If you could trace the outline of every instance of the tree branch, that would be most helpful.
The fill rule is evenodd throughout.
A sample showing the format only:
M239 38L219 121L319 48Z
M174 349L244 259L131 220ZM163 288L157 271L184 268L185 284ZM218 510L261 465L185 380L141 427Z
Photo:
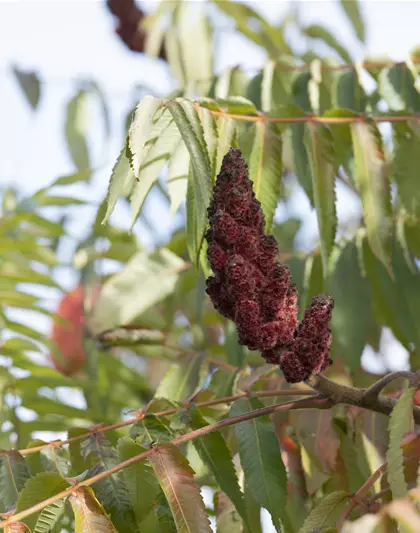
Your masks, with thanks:
M374 394L369 394L366 398L365 394L366 390L347 386L337 383L329 379L322 375L316 375L308 380L308 384L317 391L330 399L335 404L341 403L363 408L386 415L390 415L396 403L395 399L376 394L375 384L367 390L374 390ZM420 408L413 405L413 416L416 424L420 424ZM416 374L410 373L412 379L417 378ZM383 378L376 383L384 382ZM383 386L379 387L380 391Z
M400 372L395 372L385 375L371 386L365 390L364 395L364 401L374 401L378 396L383 389L390 383L395 380L400 379L408 379L412 381L416 378L416 374L412 372L406 371L398 371Z
M281 411L285 411L301 409L329 409L332 405L331 401L327 398L319 396L312 398L307 398L263 408L233 417L231 417L192 431L170 441L175 446L194 439L214 431L217 431L225 427L256 418L262 416L269 415ZM7 520L0 522L0 530L8 527L11 523L19 521L32 514L40 511L47 506L56 502L68 496L77 490L80 486L90 486L98 481L118 472L131 465L145 459L155 452L155 446L121 463L90 478L81 481L53 496L43 501L8 518Z
M37 453L50 446L62 446L74 442L85 439L95 433L102 433L131 425L144 418L147 413L148 405L140 411L138 415L126 421L102 427L98 425L91 430L83 434L75 436L65 440L54 440L38 446L19 450L16 450L22 455L27 455ZM228 397L218 398L196 403L196 407L209 407L226 403L231 403L243 397L252 396L264 398L279 396L316 396L316 391L309 389L289 389L287 390L262 390L248 393L244 392ZM181 406L154 413L155 416L169 416L183 410L190 401L186 399ZM7 454L7 451L0 452L0 457Z

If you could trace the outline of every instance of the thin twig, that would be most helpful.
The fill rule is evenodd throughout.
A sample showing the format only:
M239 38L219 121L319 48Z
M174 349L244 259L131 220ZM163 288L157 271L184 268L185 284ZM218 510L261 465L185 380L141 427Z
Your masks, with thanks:
M285 411L301 409L327 409L331 407L331 403L329 399L324 397L316 396L313 398L307 398L255 410L248 413L225 419L190 432L183 435L170 441L174 445L178 445L223 428L232 425L259 417L269 415L281 411ZM77 490L80 486L89 486L140 461L145 459L155 452L155 446L113 467L87 479L80 481L67 489L23 511L12 516L6 520L0 523L0 529L4 529L12 523L19 521L32 514L40 511L47 506L56 502L68 496Z
M346 520L353 510L364 498L367 493L374 484L386 471L387 467L387 463L383 463L366 481L354 495L345 509L338 520L336 526L338 533L340 532L343 527Z
M83 434L74 436L64 440L56 440L34 447L18 450L21 455L27 455L39 452L50 446L61 446L87 438L93 434L98 433L102 433L131 425L144 418L147 412L147 405L146 408L141 410L137 416L125 421L102 427L98 425L93 429ZM196 406L200 408L209 407L226 403L231 403L243 397L252 396L264 398L279 396L314 396L318 393L310 389L290 389L288 390L262 390L249 393L243 392L229 397L217 398L197 403ZM181 406L154 413L154 416L170 416L186 408L185 406ZM7 454L7 450L0 453L0 457Z
M273 117L261 112L257 112L253 115L243 115L232 113L222 110L216 110L207 108L213 116L230 118L235 120L251 122L278 123L292 124L295 123L312 123L335 124L343 124L362 123L368 120L378 123L396 123L407 122L410 120L420 121L420 114L404 115L399 116L377 115L360 114L352 117L330 117L318 116L307 114L302 116L286 117ZM196 107L201 107L200 103L196 102Z

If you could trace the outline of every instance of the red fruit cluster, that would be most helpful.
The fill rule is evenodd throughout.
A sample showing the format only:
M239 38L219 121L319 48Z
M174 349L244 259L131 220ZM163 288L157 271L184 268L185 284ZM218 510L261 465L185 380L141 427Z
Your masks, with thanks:
M53 365L57 370L65 375L71 376L82 370L86 361L86 353L83 345L85 320L83 307L84 295L84 289L80 286L63 295L56 312L58 316L66 321L66 323L54 322L52 330L52 339L59 349L62 357L59 359L52 354L50 355Z
M119 23L116 29L116 32L128 48L135 52L144 52L146 37L146 33L140 26L145 14L136 4L134 0L108 0L107 5L109 9L118 19ZM159 57L166 60L166 55L164 50L162 47Z
M288 266L277 262L278 246L274 236L264 234L265 221L260 203L255 197L246 164L239 149L231 149L224 158L214 189L213 198L208 210L210 227L205 236L208 243L208 259L214 273L207 281L207 291L215 307L222 315L235 322L240 343L252 350L260 350L268 363L280 364L288 381L301 381L325 368L325 362L329 356L330 333L327 326L331 315L332 301L329 297L315 299L306 312L303 322L298 326L298 295L296 286L292 283Z
M51 337L60 352L61 358L51 352L50 358L53 365L58 371L65 375L70 376L76 374L84 369L86 363L87 357L84 346L84 339L85 335L89 330L84 311L85 292L82 286L76 286L73 290L64 294L55 313L66 322L53 322ZM92 300L91 304L95 305L100 293L101 285L97 284L93 289L92 294Z

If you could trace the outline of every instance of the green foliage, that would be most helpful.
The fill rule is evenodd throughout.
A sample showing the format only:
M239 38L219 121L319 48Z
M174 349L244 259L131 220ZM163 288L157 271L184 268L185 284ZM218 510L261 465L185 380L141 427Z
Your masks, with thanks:
M386 458L388 466L387 475L389 484L391 488L393 497L396 499L405 497L408 493L407 485L404 477L403 464L403 452L401 448L401 443L405 434L413 429L413 422L412 407L415 388L410 386L402 395L399 399L394 408L390 418L389 425L390 440Z
M276 529L280 528L280 521L284 514L284 508L286 500L286 472L280 454L279 446L276 438L271 429L269 420L260 418L249 421L241 422L235 426L242 467L251 492L256 501L270 512ZM246 413L253 409L263 407L257 399L239 399L233 405L230 412L231 416L235 416Z
M205 292L205 279L211 274L206 255L207 210L222 160L231 147L241 148L266 219L266 230L278 240L281 263L287 263L299 291L300 319L314 296L328 292L335 300L331 325L333 366L325 372L335 383L368 387L378 378L364 368L365 347L371 345L386 366L380 338L384 327L406 348L409 367L418 369L420 350L418 319L420 311L420 190L418 183L420 144L416 112L420 110L416 55L405 63L351 64L353 54L339 34L321 25L300 26L299 4L278 23L267 20L248 4L216 1L205 3L163 1L142 23L147 35L145 51L156 58L162 46L177 87L171 95L143 96L134 109L112 171L96 206L85 199L96 171L108 164L112 127L107 100L94 80L75 87L65 110L63 130L74 171L27 195L14 188L1 189L0 246L0 496L1 528L11 532L29 528L32 533L85 532L209 532L212 516L218 533L262 533L260 509L268 509L276 529L289 533L333 532L345 517L345 531L419 531L419 489L414 483L419 457L406 457L406 440L419 438L413 430L413 404L419 403L414 383L398 400L389 419L383 414L339 403L330 409L293 410L294 405L277 407L272 421L258 410L308 392L306 385L287 385L279 369L239 344L234 323L218 315ZM218 14L268 58L252 75L239 65L214 72ZM13 68L17 88L36 112L44 95L42 75ZM366 39L361 3L353 0L341 0L342 15L362 44ZM84 290L80 309L70 321L54 310L73 282ZM102 117L102 161L86 116L91 106L96 104ZM163 236L154 201L175 218ZM359 201L353 213L337 210L337 198L345 203L347 193ZM312 207L317 221L309 236L301 212ZM69 347L51 334L51 328L70 328ZM62 373L69 354L82 357L77 370ZM82 235L75 235L73 222L90 209ZM212 490L214 508L205 508L200 490ZM132 222L128 230L120 227L118 205ZM401 386L393 383L382 393L395 397ZM378 123L392 121L392 138ZM304 43L296 48L289 24ZM67 440L48 441L59 432L67 433ZM371 75L372 88L366 88L364 71ZM384 478L375 478L379 466Z

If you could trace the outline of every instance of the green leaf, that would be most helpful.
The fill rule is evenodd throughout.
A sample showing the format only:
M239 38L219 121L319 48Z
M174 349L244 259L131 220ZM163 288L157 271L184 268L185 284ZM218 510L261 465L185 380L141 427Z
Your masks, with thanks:
M200 457L212 473L220 489L227 495L234 505L240 516L247 522L246 510L243 495L239 487L238 481L230 452L225 440L220 432L213 432L192 441ZM198 429L207 426L208 422L202 415L200 411L192 404L189 409L190 423L193 429Z
M192 176L191 183L191 193L188 197L188 190L187 193L187 201L193 202L195 224L193 224L194 230L194 242L189 237L189 244L193 254L192 259L196 265L198 262L205 228L207 223L207 208L210 202L213 179L213 171L206 143L204 130L199 118L197 111L192 102L179 100L171 100L167 105L174 118L191 157Z
M41 92L41 85L40 80L38 76L35 72L25 72L21 70L17 67L13 65L12 69L15 76L28 102L34 111L36 109L39 103Z
M169 113L165 112L155 125L158 129L155 134L152 130L152 135L156 136L154 140L150 142L151 146L144 158L143 162L140 166L137 181L134 185L130 198L131 209L132 213L132 225L136 221L145 200L152 187L156 182L166 162L172 154L180 140L180 135L176 124Z
M146 95L140 102L135 109L132 122L129 129L128 138L128 148L131 167L135 177L137 177L140 167L143 163L149 148L147 143L152 127L154 118L159 108L161 107L162 101L151 96Z
M171 216L175 213L186 196L187 192L188 179L190 163L190 156L187 148L184 142L181 140L176 148L171 158L170 158L168 170L166 177L166 182L171 203L170 212Z
M196 355L194 353L189 362L181 362L172 364L161 381L155 393L155 397L166 398L172 401L177 401L184 400L190 396L195 390L199 383L200 371L203 361L203 355Z
M340 0L341 5L349 20L352 25L355 32L359 40L363 43L365 40L365 26L361 12L359 0Z
M143 446L149 446L153 443L162 442L168 442L174 438L174 435L170 427L170 423L168 419L164 417L158 417L152 413L147 413L144 418L135 423L130 429L130 437Z
M85 169L78 172L68 175L62 176L53 181L50 186L50 188L60 186L71 185L75 183L84 182L89 182L94 170L89 169Z
M16 511L18 513L31 507L67 489L71 485L57 473L49 472L43 472L29 479L20 493L16 505ZM41 513L35 513L25 518L24 521L32 531L35 525L39 520ZM54 513L53 507L49 510Z
M103 506L117 528L128 533L136 531L134 511L131 504L127 488L123 482L122 471L108 476L94 483L93 487L96 496ZM88 478L115 467L118 463L118 456L116 451L102 433L96 433L83 440L80 446L81 455L88 465L93 465L89 471Z
M391 270L392 210L388 169L385 160L379 131L375 125L364 123L351 124L351 129L355 161L357 186L360 192L363 207L364 217L369 243L374 253L387 269Z
M194 92L203 95L207 94L211 84L213 76L213 57L212 36L210 27L202 5L187 3L179 3L177 9L176 22L183 68L185 75L185 79L184 83L188 84L186 88L194 88Z
M91 488L82 486L70 495L70 501L72 506L75 518L75 533L89 533L96 531L103 533L118 533L110 519L101 505L95 496L94 492Z
M371 301L372 296L369 283L361 274L356 246L352 241L335 250L332 255L328 281L328 292L334 299L335 305L332 320L333 339L338 345L338 351L351 371L357 371L360 367L362 353L367 342L368 333L373 324Z
M323 27L319 25L310 25L302 29L303 34L309 37L314 39L318 39L322 41L335 51L345 63L352 63L352 59L347 51L330 31Z
M384 99L392 111L401 111L406 110L416 112L420 110L420 96L415 86L415 79L410 69L406 63L397 63L391 67L387 67L380 72L379 79L379 90L380 94Z
M130 500L138 522L139 523L143 520L152 509L159 491L159 486L151 467L146 461L138 461L123 470L123 476L126 487L127 487ZM136 443L129 437L120 440L118 444L118 451L120 460L125 461L145 451L145 448Z
M335 79L334 90L334 107L346 108L356 112L364 112L367 105L367 96L365 91L360 82L358 72L355 68L350 70L344 71L337 75Z
M24 457L16 450L13 449L8 451L0 450L1 455L0 456L0 504L4 511L9 511L15 506L20 492L29 478L30 476Z
M261 86L261 109L266 112L274 110L279 106L288 104L290 101L290 93L293 80L296 76L293 70L283 70L282 67L291 67L294 65L294 61L280 60L275 62L271 60L265 64L263 71Z
M185 267L184 261L168 250L163 248L151 252L142 251L136 254L126 265L124 269L107 280L102 287L97 303L91 315L91 328L96 333L102 332L123 325L129 324L136 317L169 295L174 289L180 273Z
M334 526L336 521L339 517L345 505L351 497L351 495L343 491L336 491L329 494L317 502L307 517L299 532L300 533L312 533L319 530L316 528L322 528L330 526Z
M363 237L361 245L363 263L366 269L367 277L371 285L375 312L378 319L391 328L393 333L408 350L412 352L413 346L420 353L420 335L417 319L420 307L420 275L417 269L413 270L407 265L407 261L399 244L394 240L392 252L393 259L392 268L395 274L395 279L392 279L380 262L376 260Z
M40 513L32 533L50 533L64 512L65 508L65 502L63 499L44 508Z
M228 117L222 117L218 119L218 135L217 156L215 166L215 173L217 174L220 170L223 158L228 152L230 148L234 146L236 138L237 132L236 128L236 124L234 120Z
M308 127L307 145L310 156L310 166L311 170L315 204L321 243L321 253L324 273L324 277L326 277L329 259L334 243L337 225L337 219L335 201L335 170L332 162L333 158L332 153L332 139L330 130L320 124L310 123Z
M350 124L331 124L329 125L334 145L334 150L335 164L336 168L345 164L352 155L352 140ZM323 115L324 117L333 118L354 118L358 116L355 113L347 109L336 108L326 111Z
M239 67L229 67L223 71L216 81L214 91L215 97L218 99L225 99L231 96L239 96L246 97L248 82L248 78L245 72Z
M249 162L249 170L250 178L253 182L253 187L256 197L261 203L265 218L265 225L266 231L270 233L276 208L279 201L283 170L282 165L282 146L281 137L277 135L271 125L260 120L256 125L255 137Z
M177 533L177 528L174 521L171 509L163 491L161 489L158 494L157 503L155 509L155 514L158 521L159 533ZM156 525L155 528L151 531L156 531Z
M176 526L179 533L211 532L210 524L207 516L205 510L199 487L195 484L193 475L194 473L187 460L178 449L172 444L167 443L160 445L154 449L154 453L149 456L150 461L171 509Z
M249 6L238 2L229 2L218 0L213 0L219 9L234 19L236 23L236 29L257 44L257 45L266 49L271 57L276 58L282 53L291 54L290 48L287 44L283 36L282 28L271 26L264 17L263 17L255 10Z
M108 220L114 209L119 197L131 194L135 181L135 177L128 158L126 154L126 146L121 151L113 168L108 188L107 197L107 209L102 223L105 224Z
M418 185L418 170L420 162L420 138L409 124L399 123L401 124L393 124L393 141L394 145L393 162L393 177L398 187L398 193L402 203L408 215L413 217L417 221L420 217L420 188Z
M409 387L398 400L390 416L388 429L390 436L389 446L386 457L387 463L387 474L388 482L391 488L393 499L405 498L408 494L407 484L404 475L403 451L401 448L402 441L405 433L412 431L414 427L413 414L413 403L416 387Z
M283 514L287 493L287 474L280 453L279 445L270 421L268 417L260 417L247 421L241 422L235 425L235 432L238 443L240 458L246 481L249 485L249 490L256 501L270 512L275 526L279 528L279 521ZM232 406L229 416L238 416L263 407L260 401L255 398L243 398L236 401Z
M86 138L87 106L87 91L81 90L70 100L67 106L67 111L65 129L67 144L69 151L74 163L79 171L85 170L90 168L89 153Z

